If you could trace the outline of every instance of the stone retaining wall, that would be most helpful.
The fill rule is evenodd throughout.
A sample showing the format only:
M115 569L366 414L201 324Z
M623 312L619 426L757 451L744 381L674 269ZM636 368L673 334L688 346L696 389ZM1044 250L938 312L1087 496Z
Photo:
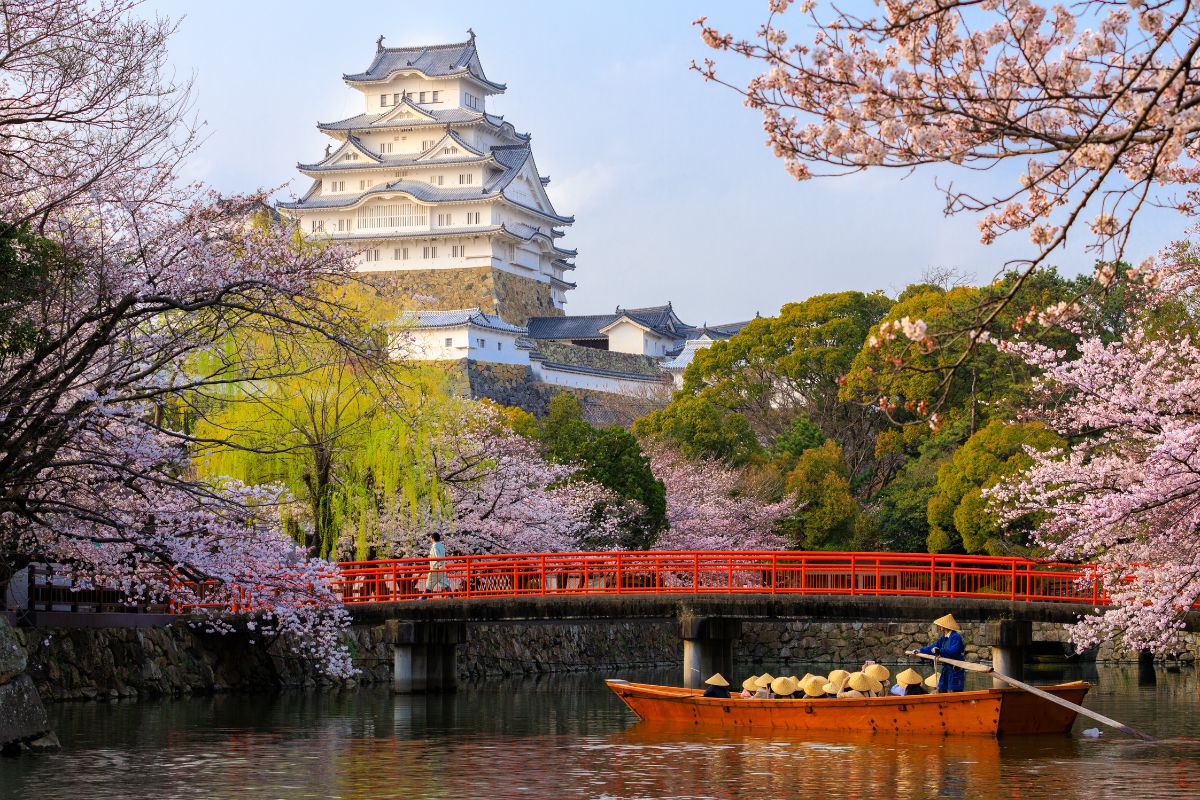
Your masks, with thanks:
M15 640L28 652L27 674L45 701L193 694L318 686L330 683L289 656L278 644L267 647L244 634L212 635L179 624L143 629L14 629ZM467 640L458 651L459 679L574 671L674 667L682 664L682 646L677 622L602 622L578 623L498 624L468 626ZM901 651L929 643L929 626L916 623L837 623L784 621L745 623L734 657L739 666L784 662L854 664L869 658L892 661ZM348 684L386 683L391 680L392 650L383 640L383 627L362 625L350 630L348 643L361 674ZM990 648L971 643L980 637L980 624L964 624L968 661L990 660ZM1066 641L1066 631L1059 625L1035 623L1034 641ZM1136 653L1106 644L1095 653L1099 661L1137 661ZM1200 660L1200 634L1186 634L1189 645L1178 661L1189 664ZM20 674L14 669L5 668L0 674Z
M867 659L890 660L906 650L927 645L931 640L931 626L926 624L873 622L867 623L801 621L749 622L743 624L743 634L735 650L735 662L756 663L796 660L802 662L859 663ZM991 647L972 643L982 640L983 622L962 624L966 648L966 661L991 661ZM1067 629L1061 624L1033 622L1033 641L1063 643L1062 653L1071 653ZM1137 662L1137 653L1117 643L1105 642L1094 652L1095 660L1105 662ZM1185 663L1200 661L1200 633L1184 633L1185 650L1175 660Z

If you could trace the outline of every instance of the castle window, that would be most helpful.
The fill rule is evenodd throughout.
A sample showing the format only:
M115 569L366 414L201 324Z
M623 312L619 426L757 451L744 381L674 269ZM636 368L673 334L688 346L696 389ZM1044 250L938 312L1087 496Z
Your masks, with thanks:
M311 228L312 232L324 231L324 220L312 220L311 224Z
M380 251L377 249L369 249L364 251L365 262L378 262L380 259Z
M443 185L444 176L440 175L430 176L430 181L431 185Z
M394 248L394 260L407 260L409 256L407 246L402 248Z
M428 259L437 258L437 246L424 246L423 249L423 258Z
M470 173L466 174L459 174L459 181L460 185L469 185L473 184L473 174Z
M451 249L451 253L452 257L465 257L465 245L454 245Z
M329 181L329 191L334 192L345 191L345 180L341 181Z
M433 140L423 140L421 147L422 151L426 151L433 147L437 142Z
M486 339L482 338L477 338L478 345L481 349L482 348L486 347Z
M388 106L388 94L381 94L380 99L380 106Z
M476 225L480 223L480 212L468 212L466 215L466 224L476 224Z
M395 105L399 104L401 97L401 93L394 93L392 96L392 104Z
M423 103L422 104L426 102L426 92L423 91L419 93L419 103Z
M439 97L440 91L432 91L432 103L439 103Z
M358 213L358 228L367 229L410 227L423 226L427 224L427 217L426 206L410 203L401 203L397 204L387 204L373 205L360 209Z
M502 342L498 341L497 340L496 347L497 351L501 351L502 349Z
M444 339L444 346L447 348L451 348L453 345L453 340L450 336Z
M437 216L437 226L452 226L452 214L446 213L445 214L439 213Z

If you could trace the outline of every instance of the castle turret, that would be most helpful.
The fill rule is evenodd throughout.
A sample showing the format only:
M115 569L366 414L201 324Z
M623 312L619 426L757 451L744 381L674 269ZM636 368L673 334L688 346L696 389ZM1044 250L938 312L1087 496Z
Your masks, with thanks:
M557 244L574 218L557 213L545 190L549 180L538 173L528 136L487 110L488 97L504 93L506 87L489 79L482 68L473 33L465 43L388 49L380 38L374 59L364 72L342 76L346 83L363 94L363 113L317 127L334 140L322 160L297 166L314 183L299 201L279 204L280 211L297 218L305 235L327 237L359 249L359 270L377 273L401 293L428 298L427 307L445 309L478 308L520 325L530 317L563 314L567 291L576 285L565 278L576 253Z

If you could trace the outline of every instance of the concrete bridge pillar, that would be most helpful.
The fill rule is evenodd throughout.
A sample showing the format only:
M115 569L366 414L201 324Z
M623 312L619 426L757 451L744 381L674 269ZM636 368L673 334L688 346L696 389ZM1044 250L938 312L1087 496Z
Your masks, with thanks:
M741 635L742 629L741 620L718 617L693 617L680 620L684 649L683 655L684 687L699 688L705 679L719 671L728 679L733 679L733 654L734 644Z
M457 645L465 640L465 625L459 622L419 623L390 619L385 625L384 642L393 645L393 691L400 694L452 691L456 688L456 661Z
M992 654L992 665L996 672L1019 680L1023 678L1023 666L1026 647L1032 642L1032 622L1027 620L1002 620L985 624L982 644L990 645ZM993 683L994 688L1005 688L1009 684L994 678Z

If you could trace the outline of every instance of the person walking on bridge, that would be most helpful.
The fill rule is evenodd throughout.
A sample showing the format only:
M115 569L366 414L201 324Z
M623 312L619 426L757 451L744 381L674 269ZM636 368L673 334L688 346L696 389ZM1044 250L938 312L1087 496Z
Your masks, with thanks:
M914 652L961 660L965 652L965 644L961 634L961 628L952 615L948 614L934 621L934 625L940 630L940 636L935 642ZM939 693L963 691L965 683L965 671L961 668L942 663L937 688Z
M449 592L451 588L445 570L443 559L446 557L446 550L440 534L436 531L429 534L431 543L428 555L429 560L429 571L426 583L426 593L431 594L438 592Z

